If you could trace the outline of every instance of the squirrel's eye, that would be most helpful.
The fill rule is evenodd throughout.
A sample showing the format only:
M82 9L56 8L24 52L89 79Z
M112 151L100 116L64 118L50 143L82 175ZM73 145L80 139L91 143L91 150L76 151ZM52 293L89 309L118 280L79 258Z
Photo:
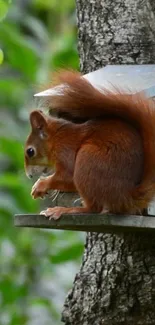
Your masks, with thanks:
M34 148L30 147L31 148L28 148L26 152L29 158L30 156L30 158L33 157L35 155L35 151Z

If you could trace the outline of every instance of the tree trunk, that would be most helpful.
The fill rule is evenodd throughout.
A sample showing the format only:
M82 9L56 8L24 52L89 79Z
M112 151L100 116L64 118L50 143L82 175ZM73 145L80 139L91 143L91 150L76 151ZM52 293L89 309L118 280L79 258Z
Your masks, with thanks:
M65 302L62 318L62 320L66 325L155 325L155 236L150 237L146 230L145 234L116 235L89 233L87 236L85 250L81 268L75 279L74 285ZM108 64L134 64L155 63L155 0L77 0L77 8L79 39L79 49L81 68L82 72L87 73Z

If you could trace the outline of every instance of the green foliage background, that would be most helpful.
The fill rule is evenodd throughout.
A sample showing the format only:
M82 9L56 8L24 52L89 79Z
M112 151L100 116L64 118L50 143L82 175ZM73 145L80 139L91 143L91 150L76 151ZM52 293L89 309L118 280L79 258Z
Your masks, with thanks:
M65 296L70 287L78 266L83 248L83 236L78 233L28 229L15 229L13 225L13 214L18 213L30 213L39 211L39 203L31 199L30 192L32 184L26 179L23 166L23 147L28 130L28 119L30 107L34 106L33 95L38 89L38 85L48 81L53 70L58 67L67 67L78 68L78 58L76 46L75 5L74 0L11 0L0 0L0 120L0 325L61 325L60 314Z

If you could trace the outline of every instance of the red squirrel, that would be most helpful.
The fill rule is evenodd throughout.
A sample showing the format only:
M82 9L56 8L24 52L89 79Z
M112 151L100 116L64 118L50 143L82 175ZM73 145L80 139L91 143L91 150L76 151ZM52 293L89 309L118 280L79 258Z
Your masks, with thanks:
M34 199L45 196L49 190L56 190L68 192L78 192L83 201L83 207L57 207L49 208L41 213L50 218L57 219L64 213L102 213L106 212L128 214L141 213L155 197L155 109L152 101L140 94L128 95L116 90L114 92L96 88L83 77L76 73L68 72L60 76L60 81L64 86L59 93L51 96L46 103L50 110L55 109L59 117L52 117L38 110L32 111L30 115L31 132L27 139L25 146L25 170L28 177L48 172L55 170L52 175L40 179L34 184L31 194Z

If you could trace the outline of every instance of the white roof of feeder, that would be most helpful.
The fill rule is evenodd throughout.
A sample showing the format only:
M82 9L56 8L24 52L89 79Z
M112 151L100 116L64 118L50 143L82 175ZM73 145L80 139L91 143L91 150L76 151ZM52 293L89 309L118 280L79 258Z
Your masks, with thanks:
M109 65L93 72L86 74L83 76L87 79L96 87L103 87L112 90L116 87L121 90L125 91L127 93L145 92L146 96L151 97L155 97L155 64L148 64L144 65ZM40 92L34 95L36 97L43 97L55 95L56 93L63 95L63 88L66 86L62 84L53 88Z

